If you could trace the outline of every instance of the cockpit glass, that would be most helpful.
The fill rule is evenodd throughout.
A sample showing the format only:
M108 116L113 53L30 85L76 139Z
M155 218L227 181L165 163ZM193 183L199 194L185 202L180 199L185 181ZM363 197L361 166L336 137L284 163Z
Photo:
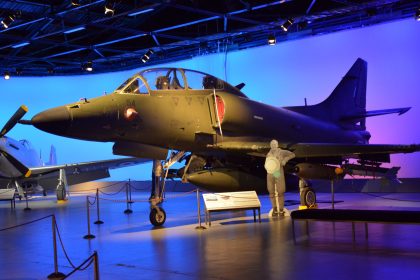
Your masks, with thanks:
M132 79L132 77L131 77L128 79L117 88L116 91L121 91Z
M146 87L142 80L138 77L135 77L131 82L124 90L123 93L134 94L147 94L148 92Z
M224 82L213 76L198 72L193 71L185 70L185 74L186 76L189 89L197 90L206 89L223 89L224 87Z
M147 82L149 86L152 91L161 90L167 90L169 89L169 85L170 81L168 76L167 78L168 70L166 69L152 69L150 70L146 70L146 71L142 73L142 75Z
M184 79L183 75L181 71L177 69L151 69L143 72L142 76L146 79L149 86L152 91L167 90L180 90L185 89Z
M134 78L132 77L124 82L121 86L118 87L116 91L120 93L129 94L148 94L148 93L147 89L144 83L137 74Z

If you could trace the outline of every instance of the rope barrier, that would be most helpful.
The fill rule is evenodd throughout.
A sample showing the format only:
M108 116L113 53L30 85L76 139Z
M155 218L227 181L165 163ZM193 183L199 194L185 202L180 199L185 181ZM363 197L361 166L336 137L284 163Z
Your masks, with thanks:
M95 197L87 196L88 203L92 206L96 204L97 199L95 195ZM92 202L91 203L89 198L94 198L94 201Z
M69 257L64 245L61 235L60 231L56 222L54 215L49 215L44 217L27 222L6 228L0 229L0 232L24 226L35 223L48 218L52 218L53 228L54 250L54 260L55 272L49 275L53 277L57 276L60 277L64 274L58 272L57 257L56 259L57 254L55 242L55 237L57 234L60 244L60 245L67 260L70 265L74 270L69 274L62 279L66 278L78 270L81 271L86 270L94 261L98 257L96 252L80 265L76 267ZM87 265L83 267L85 263L90 260L90 261ZM95 277L98 272L95 268ZM96 276L95 279L99 279ZM94 265L97 267L97 264Z
M137 188L132 185L131 187L135 190L138 191L142 191L149 190L149 188L148 187L144 188Z
M52 217L54 215L50 215L31 221L21 224L5 228L1 229L0 228L0 232L3 231L16 228L30 224L37 222L44 219Z
M115 195L122 192L124 188L125 190L126 186L126 182L117 192L113 193L108 193L104 192L99 189L98 189L100 193L111 196L114 195Z
M74 270L75 267L73 263L69 257L66 250L65 249L61 236L60 232L58 228L57 223L55 223L55 226L58 238L60 242L61 247L66 258L68 262Z
M73 267L75 268L63 278L61 279L65 279L69 277L73 274L78 271L83 271L90 267L95 261L95 266L99 265L96 263L97 261L97 253L96 251L84 261L77 267ZM97 276L98 270L97 272L95 268L95 272L94 279L99 279L98 274ZM85 265L85 267L81 267Z
M96 189L103 189L108 188L122 183L125 181L118 181L120 182L116 182L111 184L110 185L97 188L84 190L76 191L68 191L71 193L81 193L93 191L96 191ZM127 181L129 180L124 180Z

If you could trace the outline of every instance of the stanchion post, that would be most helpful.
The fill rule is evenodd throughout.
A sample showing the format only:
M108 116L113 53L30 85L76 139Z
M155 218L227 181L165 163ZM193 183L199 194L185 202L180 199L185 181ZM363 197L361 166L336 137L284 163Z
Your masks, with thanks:
M48 274L48 279L62 278L66 276L62 273L58 271L58 266L57 249L56 230L56 222L55 215L52 215L52 231L53 241L54 259L54 272L49 275Z
M95 236L91 234L90 229L90 215L89 198L87 195L86 200L87 217L88 234L83 237L85 239L91 239L95 238Z
M133 203L132 198L132 192L131 179L129 179L128 182L129 196L129 203Z
M197 197L198 214L198 219L199 225L194 229L203 230L207 228L203 226L201 224L201 211L200 196L199 194L200 192L198 188L196 189Z
M94 224L102 224L105 223L101 220L100 219L100 211L99 196L99 190L97 187L96 191L96 195L97 211L97 221L94 222Z
M98 254L95 250L94 252L94 256L93 254L94 262L94 280L98 280L100 279L99 274L99 261Z
M25 206L24 211L27 211L32 209L29 207L28 200L28 195L27 186L25 186L25 193L26 207Z
M331 180L331 188L332 202L332 208L334 211L334 180Z
M126 203L127 209L123 212L126 214L131 214L133 212L130 208L129 197L129 190L128 192L129 187L129 183L126 183Z

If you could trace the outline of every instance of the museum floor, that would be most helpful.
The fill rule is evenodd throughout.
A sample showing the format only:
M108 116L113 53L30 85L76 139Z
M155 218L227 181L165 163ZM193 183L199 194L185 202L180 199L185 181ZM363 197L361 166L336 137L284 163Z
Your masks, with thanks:
M82 237L87 234L86 195L73 195L66 203L57 203L53 196L32 198L29 202L30 211L24 211L25 201L17 202L15 210L11 210L8 202L0 202L0 230L55 214L59 231L68 257L77 267L96 250L99 257L100 279L319 279L420 279L420 225L384 224L369 224L369 239L365 240L363 224L356 224L356 242L352 241L351 223L310 222L311 237L306 236L303 222L296 223L297 245L293 241L290 216L271 220L267 216L269 201L267 196L260 196L262 206L262 223L254 223L252 211L232 212L221 212L212 215L212 226L204 230L197 230L197 202L195 193L168 193L164 207L168 216L164 228L154 229L149 222L149 205L144 202L132 203L133 214L123 214L127 204L121 202L126 194L120 194L100 199L102 225L92 224L96 219L96 205L91 208L91 233L97 237L88 241ZM0 279L14 279L18 280L45 279L54 271L51 218L47 218L19 227L0 231ZM420 194L389 194L337 193L335 197L337 203L335 208L366 209L399 209L420 210ZM58 271L68 274L72 269L58 244ZM85 270L76 272L68 279L93 279L93 264ZM320 208L330 208L330 193L317 194ZM297 193L286 193L288 209L297 209ZM136 201L145 200L149 195L145 192L135 192L132 198Z

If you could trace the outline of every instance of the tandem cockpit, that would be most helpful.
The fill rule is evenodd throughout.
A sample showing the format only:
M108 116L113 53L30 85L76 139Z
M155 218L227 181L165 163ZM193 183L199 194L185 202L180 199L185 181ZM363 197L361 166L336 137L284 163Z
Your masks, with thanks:
M168 93L173 92L198 93L209 93L209 90L213 91L214 90L218 91L222 90L240 96L246 97L239 89L211 75L197 71L178 68L158 68L145 70L134 75L127 80L119 87L115 91L116 93L123 94L153 94L166 92Z

